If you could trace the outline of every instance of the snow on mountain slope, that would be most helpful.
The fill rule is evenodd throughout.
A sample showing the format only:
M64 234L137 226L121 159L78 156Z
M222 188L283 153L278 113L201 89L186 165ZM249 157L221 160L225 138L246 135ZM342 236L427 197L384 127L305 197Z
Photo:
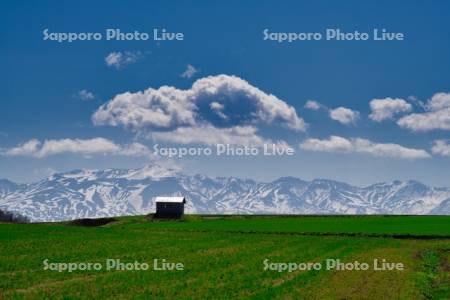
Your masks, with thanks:
M0 199L4 197L8 194L13 192L18 189L20 185L17 184L5 179L0 179Z
M75 170L67 173L55 174L39 182L28 184L16 184L6 180L0 180L0 208L17 212L28 217L33 221L55 221L89 217L99 217L123 215L146 214L154 211L154 197L162 195L182 195L188 198L186 212L208 213L275 214L450 214L450 188L432 188L415 181L398 181L376 184L365 187L357 187L331 180L317 179L310 182L291 177L284 177L268 183L259 182L247 179L218 177L214 178L202 175L188 176L156 166L147 166L140 169L124 170L118 169L96 170Z

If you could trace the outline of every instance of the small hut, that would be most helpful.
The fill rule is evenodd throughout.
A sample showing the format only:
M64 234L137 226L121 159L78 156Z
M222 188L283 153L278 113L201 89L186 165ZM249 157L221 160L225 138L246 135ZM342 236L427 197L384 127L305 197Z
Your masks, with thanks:
M155 218L181 218L184 212L184 204L186 203L186 199L183 197L156 197L155 201L156 205L156 211Z

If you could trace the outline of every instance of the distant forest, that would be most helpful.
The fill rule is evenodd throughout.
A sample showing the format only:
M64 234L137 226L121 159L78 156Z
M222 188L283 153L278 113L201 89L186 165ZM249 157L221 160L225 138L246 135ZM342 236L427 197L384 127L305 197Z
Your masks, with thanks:
M26 217L24 216L14 212L5 211L0 209L0 222L19 223L28 223L31 221Z

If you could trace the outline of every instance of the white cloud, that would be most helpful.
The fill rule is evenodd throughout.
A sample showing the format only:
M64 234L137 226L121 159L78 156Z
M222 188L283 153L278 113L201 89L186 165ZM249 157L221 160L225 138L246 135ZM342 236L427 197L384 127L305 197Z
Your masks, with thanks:
M444 130L450 130L450 93L437 93L429 100L425 106L426 111L422 113L416 113L405 116L398 120L397 123L400 127L408 129L414 131L427 131L439 129Z
M249 146L254 146L256 147L261 146L266 142L268 143L272 141L267 141L257 135L257 128L250 126L238 126L227 128L217 128L211 125L202 125L195 127L180 127L173 131L165 132L155 132L150 135L156 140L184 144L204 144L208 145L227 144Z
M189 97L188 92L171 87L164 86L156 90L151 88L141 92L133 93L127 92L116 96L107 103L103 105L93 114L92 119L95 125L102 125L121 126L134 129L153 128L168 128L176 126L191 125L195 124L196 107Z
M111 67L115 67L116 69L120 69L128 65L133 64L140 60L143 56L142 52L138 51L126 51L122 52L113 52L108 54L105 58L105 62L107 66Z
M111 52L113 53L109 53L105 58L105 61L108 67L109 66L113 66L120 65L120 62L122 57L122 53L120 52Z
M450 93L437 93L432 96L432 97L428 102L426 106L431 111L437 111L443 109L450 108Z
M244 128L249 125L253 126L259 122L270 124L279 124L290 129L301 131L306 130L307 125L297 114L294 108L275 96L264 92L239 77L224 75L206 77L195 81L191 88L187 90L181 90L174 87L164 86L157 89L150 88L141 92L119 94L107 103L103 105L93 114L92 119L95 125L102 125L121 126L139 131L170 130L169 132L161 132L159 136L171 136L176 137L180 131L184 132L188 131L197 132L207 127L223 131L216 128L208 121L207 116L202 114L197 106L206 104L215 111L221 111L225 105L239 107L243 105L249 109L240 115L245 115L242 120L236 120L235 124L229 124L228 129L232 131L238 128ZM216 99L222 99L220 104ZM155 132L157 137L159 132Z
M125 156L136 157L149 157L153 156L153 154L150 149L146 146L140 143L135 142L131 144L124 147L122 145L121 150L117 152L117 154Z
M224 105L220 103L216 102L211 102L210 107L213 110L218 111L222 111L224 109Z
M219 116L223 119L228 119L228 117L223 113L224 105L220 103L216 102L211 102L210 105L211 110L212 110Z
M199 72L195 67L189 64L188 64L185 71L181 74L180 75L181 77L186 78L188 79L193 77L193 76Z
M427 131L439 129L444 130L450 130L450 108L424 113L419 113L411 114L407 116L403 117L396 122L400 127L412 130L413 131Z
M114 153L119 151L120 147L111 141L103 138L94 138L85 140L79 139L72 139L50 140L45 140L42 146L36 154L37 157L44 157L64 153L69 153L86 155Z
M330 118L333 120L345 125L355 125L358 120L359 120L360 116L360 112L347 108L343 107L339 107L334 109L331 109L324 105L314 100L309 100L305 103L304 108L316 111L320 109L323 109L327 111Z
M356 124L357 120L359 119L360 113L357 111L352 110L344 107L339 107L335 109L331 109L329 112L330 118L341 123L345 125Z
M345 125L356 124L360 117L360 112L347 108L343 107L339 107L334 109L330 109L326 106L314 100L308 100L304 106L306 109L315 110L323 109L328 111L329 117L333 120Z
M351 142L347 139L337 136L332 136L328 139L321 140L319 139L312 139L314 138L307 139L300 144L300 148L306 150L312 151L327 152L350 152L353 150L353 146Z
M261 148L268 144L272 148L288 150L286 149L294 150L289 144L282 140L274 141L260 137L257 133L257 129L251 126L237 126L229 128L217 128L210 125L203 125L205 126L191 127L181 127L169 132L156 132L151 134L154 140L182 144L203 144L211 146L215 146L219 144L223 144L237 146L243 146Z
M357 152L366 153L375 156L389 157L407 159L419 159L432 157L426 151L422 149L408 148L397 144L389 143L384 144L378 143L374 143L368 140L364 139L355 139L355 148Z
M319 102L313 100L309 100L305 103L304 107L307 109L314 110L318 110L323 107Z
M40 158L61 154L75 154L87 156L111 154L113 155L136 156L151 156L151 151L145 146L138 143L134 143L124 146L119 145L107 139L98 137L99 138L85 139L72 139L46 140L42 142L36 139L33 139L15 147L6 150L2 155L11 156L30 156Z
M448 140L435 140L434 142L431 150L433 154L437 155L446 156L450 156L450 144Z
M95 95L91 92L85 89L82 89L77 93L79 98L82 100L86 100L86 101L95 99Z
M370 101L370 107L372 112L369 116L369 118L377 122L380 122L387 119L393 119L394 116L400 113L409 112L412 110L412 105L404 100L398 98L392 99L394 98L386 98L382 99L374 99Z
M4 154L8 156L29 156L33 155L38 152L39 146L41 144L39 140L35 139L32 139L16 147L11 148L5 151Z
M428 158L432 156L426 151L421 149L407 148L397 144L389 143L386 144L376 143L366 139L356 138L348 139L337 136L332 136L328 139L321 140L319 139L307 139L299 145L301 149L312 151L346 153L360 153L380 157L388 157L406 159L411 159L409 160Z

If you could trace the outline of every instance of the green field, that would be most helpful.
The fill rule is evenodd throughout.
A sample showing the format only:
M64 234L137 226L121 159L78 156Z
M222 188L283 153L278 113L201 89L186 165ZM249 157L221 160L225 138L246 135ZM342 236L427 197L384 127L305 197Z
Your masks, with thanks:
M450 217L378 216L356 217L237 217L188 216L182 221L151 221L144 217L124 217L115 222L99 227L85 227L66 224L0 224L0 299L102 299L106 298L123 299L234 299L238 298L271 299L450 299ZM183 263L184 271L168 271L148 270L144 271L108 270L104 267L100 270L61 272L44 269L44 260L55 263L93 262L104 265L107 258L127 263L146 262L153 268L153 259ZM372 267L367 270L305 270L284 271L264 270L264 259L270 262L317 262L325 264L326 259L339 259L343 262L366 262ZM374 259L405 264L405 270L373 271L372 264Z

